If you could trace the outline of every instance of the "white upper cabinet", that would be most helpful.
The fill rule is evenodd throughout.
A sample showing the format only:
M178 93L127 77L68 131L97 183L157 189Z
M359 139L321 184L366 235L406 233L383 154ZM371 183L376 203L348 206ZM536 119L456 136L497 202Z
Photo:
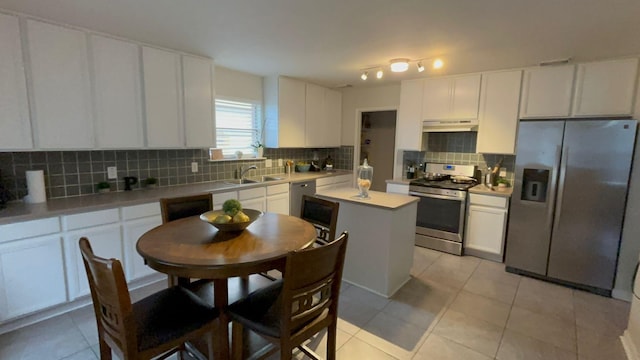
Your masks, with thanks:
M477 119L478 115L478 108L479 100L481 75L478 74L463 76L425 79L424 84L422 110L422 120L470 120Z
M638 62L637 58L578 64L574 102L573 116L603 116L632 115L635 95L635 89L637 78Z
M33 112L32 116L35 120L37 137L37 147L43 149L94 148L92 105L87 46L87 38L84 32L27 19L28 50L29 49L33 91Z
M135 44L101 36L93 35L90 36L93 59L93 71L95 102L95 116L96 144L98 148L142 148L144 144L140 75L139 47Z
M29 112L24 68L18 18L14 16L0 14L0 60L0 149L6 150L19 149L31 149L33 145Z
M477 153L515 154L516 140L518 124L518 114L522 71L512 71L483 74L482 79L479 115L479 127L477 137Z
M183 75L184 99L184 114L186 145L188 147L198 147L202 148L215 147L215 137L214 106L213 101L214 97L213 80L214 73L212 60L183 55L182 57Z
M339 147L341 144L341 131L342 123L341 119L342 115L342 93L339 91L329 89L325 89L324 93L325 95L324 109L325 121L324 120L325 125L322 130L322 137L323 139L322 146L331 147Z
M520 109L520 118L561 118L570 116L571 106L571 99L573 91L573 83L575 68L574 64L559 66L525 69L522 90L522 99Z
M180 55L176 53L149 47L142 46L143 58L144 91L145 95L147 147L152 148L175 148L184 147L184 139L181 96Z
M266 123L265 124L265 141L266 147L305 147L306 88L306 84L301 81L284 77L268 77L264 79L264 92Z
M323 87L313 84L306 83L305 126L305 142L304 146L309 147L319 147L323 145L324 139L323 134L328 125L325 122L325 118L324 114L325 110L325 92Z
M397 120L395 144L397 148L408 150L420 151L422 146L422 108L424 81L422 78L415 80L405 80L401 82L399 111Z

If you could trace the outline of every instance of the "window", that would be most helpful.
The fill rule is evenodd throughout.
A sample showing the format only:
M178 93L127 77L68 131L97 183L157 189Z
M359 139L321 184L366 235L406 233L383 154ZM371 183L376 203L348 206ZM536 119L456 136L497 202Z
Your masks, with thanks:
M230 100L216 99L215 103L216 115L216 127L217 147L222 149L224 157L235 157L236 151L240 151L246 156L254 153L253 144L260 140L261 126L261 111L259 103L247 101L234 101Z

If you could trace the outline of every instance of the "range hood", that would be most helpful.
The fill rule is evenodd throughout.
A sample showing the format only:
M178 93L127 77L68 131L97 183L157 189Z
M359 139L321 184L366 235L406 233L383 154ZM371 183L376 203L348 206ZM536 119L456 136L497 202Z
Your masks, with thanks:
M478 124L477 119L473 120L450 120L428 121L423 121L423 132L461 132L478 131Z

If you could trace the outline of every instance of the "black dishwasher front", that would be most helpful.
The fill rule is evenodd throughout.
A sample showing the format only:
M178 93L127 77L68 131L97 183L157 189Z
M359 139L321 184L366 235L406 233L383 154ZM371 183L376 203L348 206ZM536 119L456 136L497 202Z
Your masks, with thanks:
M290 215L298 217L301 215L302 199L303 195L315 196L316 190L316 184L315 180L309 180L305 181L295 182L290 183Z

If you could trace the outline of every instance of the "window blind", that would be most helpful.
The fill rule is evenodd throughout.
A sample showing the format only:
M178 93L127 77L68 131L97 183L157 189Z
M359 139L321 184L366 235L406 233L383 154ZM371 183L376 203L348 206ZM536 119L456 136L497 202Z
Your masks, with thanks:
M259 141L259 135L261 131L261 120L260 105L256 103L250 102L235 101L222 99L216 99L216 125L217 147L222 149L224 157L235 157L235 153L240 150L243 154L243 158L254 154L254 149L252 145Z

